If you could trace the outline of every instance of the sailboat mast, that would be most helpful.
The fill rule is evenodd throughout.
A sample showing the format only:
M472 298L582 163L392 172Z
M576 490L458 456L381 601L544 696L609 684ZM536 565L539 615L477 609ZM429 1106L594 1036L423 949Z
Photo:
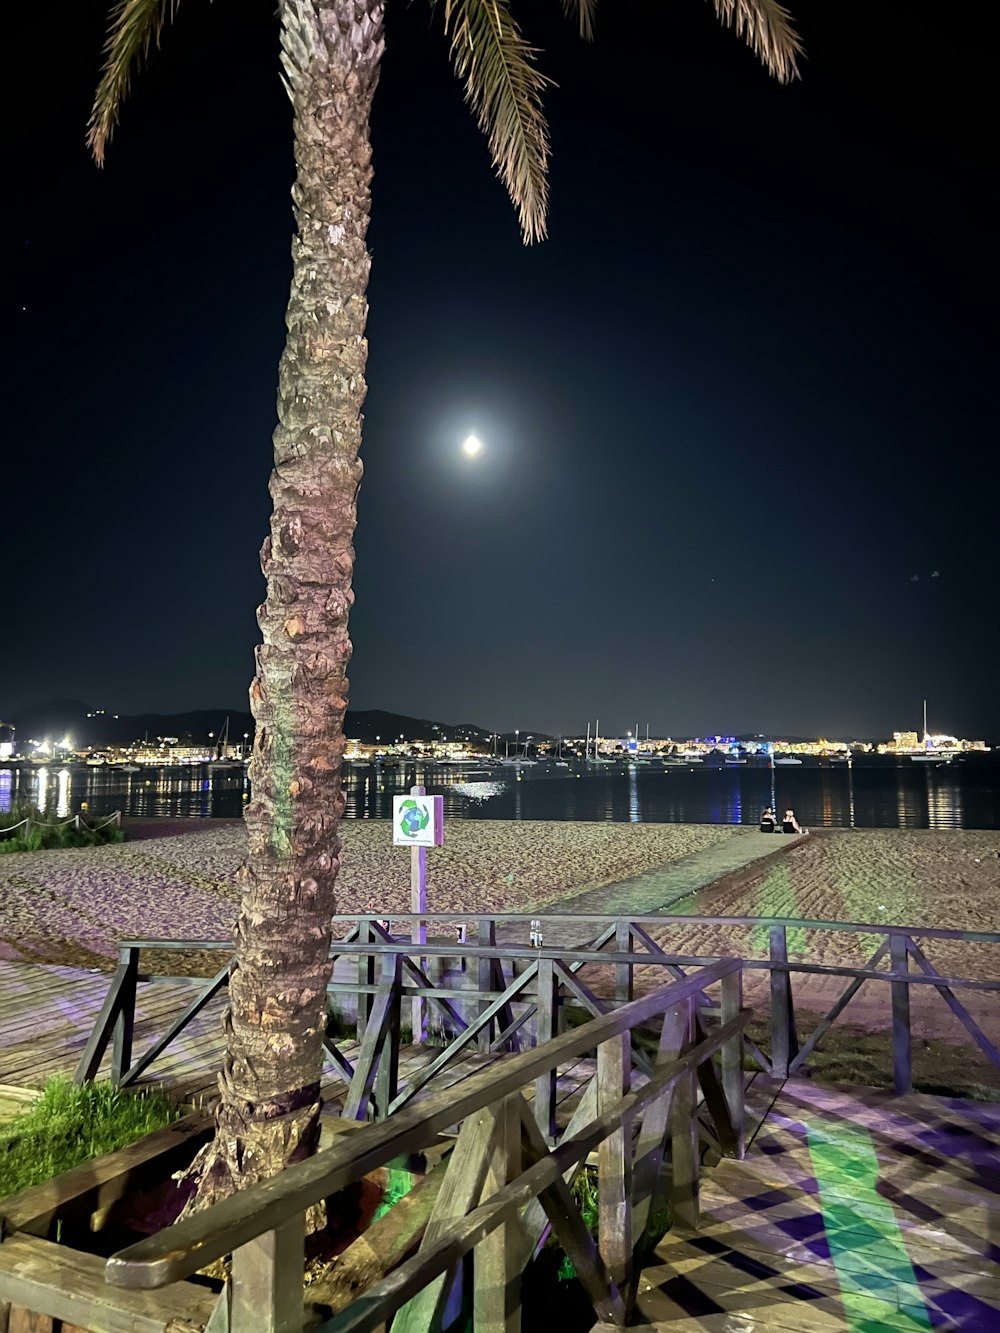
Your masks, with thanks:
M589 761L590 755L590 748L591 726L590 722L588 720L587 727L587 732L585 748L585 761Z
M923 740L926 747L928 738L927 721L927 701L925 697L923 701Z

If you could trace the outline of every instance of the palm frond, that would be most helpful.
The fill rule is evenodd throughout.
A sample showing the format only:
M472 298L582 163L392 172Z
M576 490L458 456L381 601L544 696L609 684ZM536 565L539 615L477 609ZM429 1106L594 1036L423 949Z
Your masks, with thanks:
M798 76L797 58L803 54L804 48L793 26L790 13L776 0L711 0L720 21L734 29L737 36L742 36L767 69L782 83L788 83Z
M162 28L168 19L173 20L180 0L115 0L109 15L108 34L104 46L105 59L88 125L87 143L98 165L103 165L106 148L118 119L121 105L128 93L132 70L148 52L152 40L158 45Z
M487 138L494 165L517 211L523 237L526 243L543 239L546 233L548 134L540 97L548 81L533 63L537 52L524 40L509 11L509 0L443 0L445 33L450 39L450 53L457 76L465 81L465 96Z
M592 40L594 36L597 0L562 0L562 8L567 17L576 16L579 26L579 35L585 40Z

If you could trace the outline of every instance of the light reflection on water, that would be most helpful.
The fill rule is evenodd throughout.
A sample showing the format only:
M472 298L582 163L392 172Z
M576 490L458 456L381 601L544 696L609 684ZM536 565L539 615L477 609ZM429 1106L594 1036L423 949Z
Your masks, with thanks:
M775 771L753 768L652 770L640 767L575 776L518 780L506 772L483 778L482 770L440 769L412 766L407 769L352 769L345 778L346 815L350 818L389 818L393 796L418 783L444 796L447 817L631 822L756 823L763 806L792 807L805 827L1000 828L1000 756L990 755L949 766L855 764L851 767L786 767ZM84 807L88 814L99 815L119 809L133 816L238 817L250 790L241 770L210 771L203 767L145 768L135 775L118 769L75 766L58 770L0 768L0 810L9 809L13 800L27 799L65 818Z
M70 796L70 770L64 767L58 772L57 779L56 814L61 818L65 818L71 815Z

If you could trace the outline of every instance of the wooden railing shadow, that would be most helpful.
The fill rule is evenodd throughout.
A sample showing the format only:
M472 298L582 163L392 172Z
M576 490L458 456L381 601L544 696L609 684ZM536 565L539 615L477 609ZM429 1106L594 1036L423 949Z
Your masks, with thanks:
M324 1152L118 1253L107 1262L106 1281L127 1288L162 1288L231 1253L232 1273L211 1325L212 1333L276 1333L301 1328L306 1317L302 1281L306 1210L395 1159L419 1151L456 1126L459 1130L418 1251L320 1326L325 1333L378 1329L392 1317L394 1333L424 1333L438 1327L451 1284L465 1255L472 1253L473 1321L478 1333L509 1332L518 1325L511 1303L518 1300L519 1276L551 1228L572 1263L598 1318L624 1326L634 1305L639 1274L658 1218L669 1208L674 1228L697 1228L699 1180L698 1084L713 1091L703 1099L723 1153L740 1158L745 1141L741 1039L749 1014L742 1006L742 968L736 960L723 960L547 1040L396 1110L386 1121L360 1127ZM595 1070L565 1130L554 1129L545 1092L559 1068L596 1050ZM593 1238L572 1195L572 1177L597 1153L599 1226ZM631 1032L652 1022L659 1037L646 1074L636 1073L631 1056ZM719 986L719 998L709 1014L702 1003L707 989Z

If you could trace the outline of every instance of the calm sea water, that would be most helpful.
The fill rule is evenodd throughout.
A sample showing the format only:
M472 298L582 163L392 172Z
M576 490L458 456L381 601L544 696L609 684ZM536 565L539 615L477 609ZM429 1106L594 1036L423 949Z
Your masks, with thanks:
M347 779L347 816L355 818L388 818L393 796L418 782L443 795L448 818L755 824L764 805L791 806L806 827L1000 828L1000 755L990 753L947 766L861 763L847 766L764 769L675 768L664 771L637 769L556 778L508 777L487 780L460 769L352 770ZM207 767L144 769L133 775L114 768L50 768L45 770L0 768L0 812L21 795L63 816L83 809L92 816L120 810L132 816L232 817L240 815L249 789L241 769L209 771Z

